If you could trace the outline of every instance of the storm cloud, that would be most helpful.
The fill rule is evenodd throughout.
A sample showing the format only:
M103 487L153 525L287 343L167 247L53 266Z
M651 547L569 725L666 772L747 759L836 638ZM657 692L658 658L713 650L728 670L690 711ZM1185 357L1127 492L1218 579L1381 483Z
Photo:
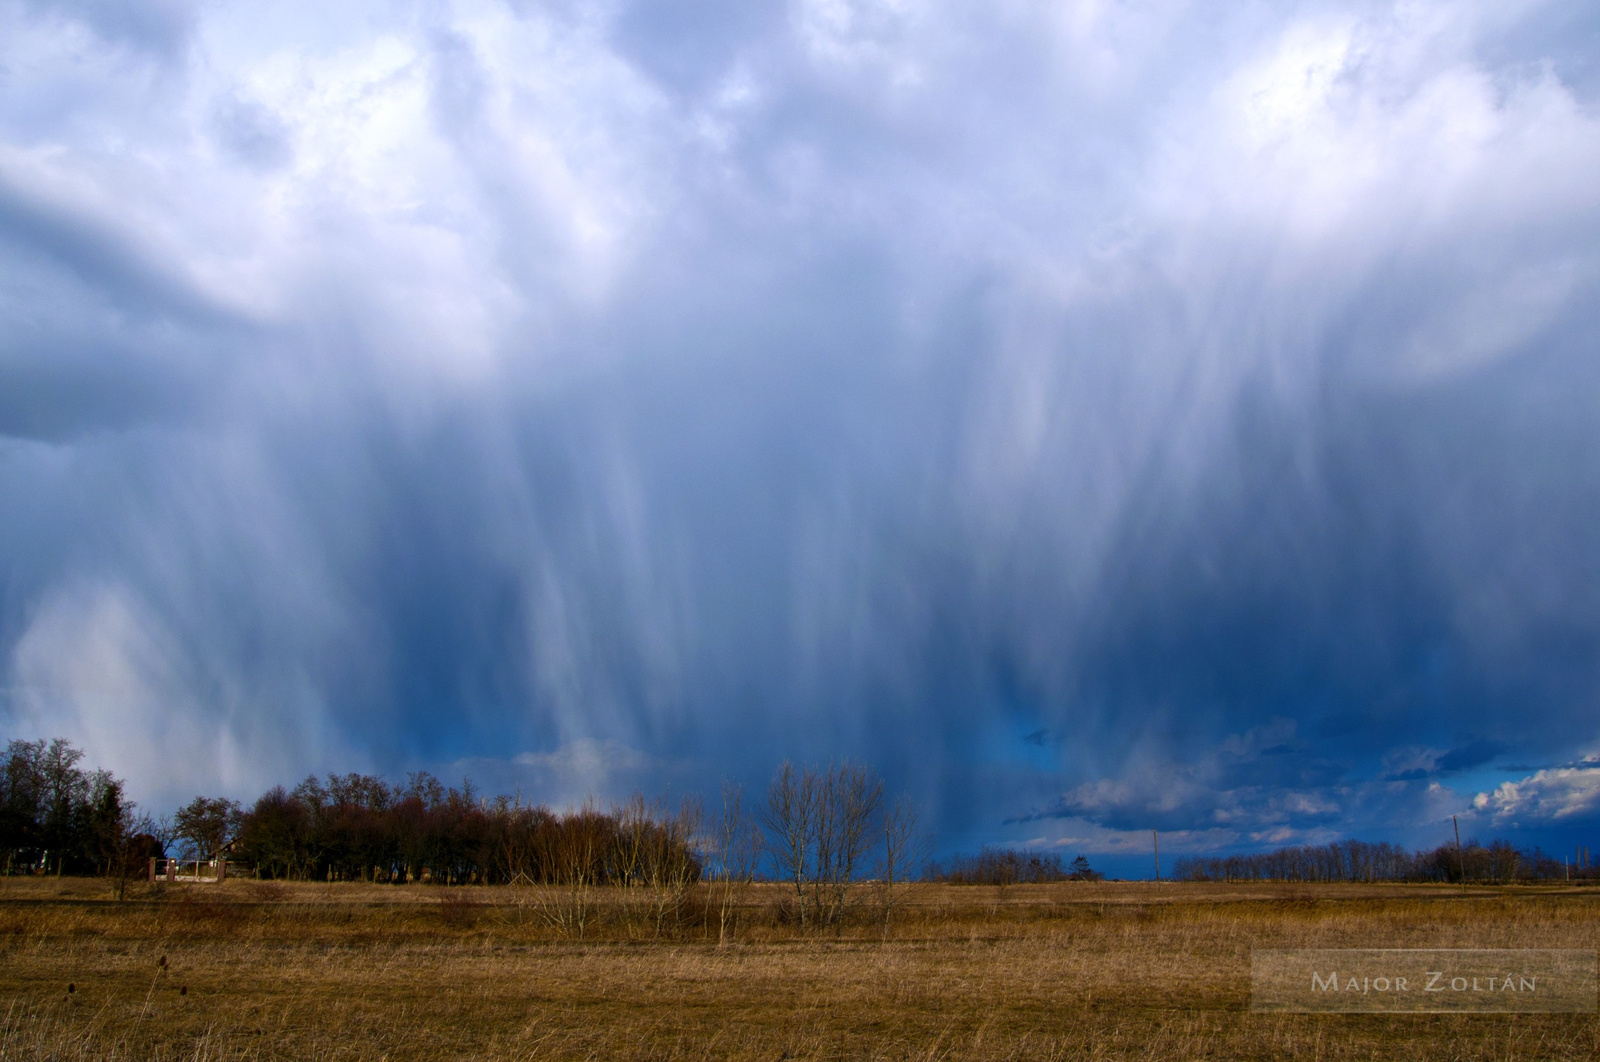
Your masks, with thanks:
M245 797L309 771L435 769L553 800L766 776L780 759L860 758L923 800L945 846L1006 839L1123 849L1155 827L1208 847L1369 835L1425 839L1454 813L1485 830L1593 824L1591 767L1573 767L1600 742L1600 95L1600 17L1582 3L912 4L891 0L272 4L0 2L0 718L13 736L67 735L156 804L211 790Z

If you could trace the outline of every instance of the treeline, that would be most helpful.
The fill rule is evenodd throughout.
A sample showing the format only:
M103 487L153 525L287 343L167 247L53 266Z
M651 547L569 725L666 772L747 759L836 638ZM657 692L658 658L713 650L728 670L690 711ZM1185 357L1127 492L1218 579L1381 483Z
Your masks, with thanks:
M1007 886L1017 884L1038 884L1067 881L1100 881L1103 875L1093 870L1086 856L1078 855L1071 864L1063 865L1062 855L1023 849L986 847L975 855L954 857L945 865L931 864L925 873L929 879L956 884Z
M1484 845L1473 839L1459 846L1451 842L1430 850L1413 851L1391 844L1346 840L1325 845L1288 847L1265 853L1179 858L1173 872L1178 880L1236 882L1263 881L1302 882L1457 882L1502 883L1522 881L1588 880L1600 878L1600 872L1585 863L1581 866L1558 859L1538 849L1520 850L1502 839Z
M275 787L244 811L224 801L197 800L178 814L179 834L193 850L209 856L227 846L231 858L250 863L263 878L402 882L633 885L671 879L693 884L704 873L700 807L692 800L671 811L638 797L608 811L589 806L562 814L505 797L482 799L469 784L450 788L428 773L417 773L402 787L376 777L356 774L309 778L291 791ZM202 830L190 824L194 819L206 823Z
M294 788L275 787L247 806L222 798L198 796L169 819L138 816L109 772L79 770L82 753L58 741L10 743L3 779L4 817L0 827L7 872L129 873L153 856L240 862L259 878L386 883L529 884L581 891L600 886L641 886L658 898L658 912L678 908L689 887L705 881L717 920L726 925L739 888L765 874L792 887L784 909L801 926L838 926L854 906L858 885L873 880L886 924L900 887L913 878L925 852L913 805L887 799L883 781L867 767L848 763L819 768L782 764L762 800L747 801L739 787L727 784L712 809L693 796L672 806L638 796L604 810L592 804L564 813L509 797L484 798L469 783L450 788L428 773L413 773L403 785L360 773L307 779Z
M7 875L22 870L72 874L122 874L160 847L124 796L123 785L105 770L85 770L78 766L84 755L62 739L50 741L9 741L0 768L0 846Z

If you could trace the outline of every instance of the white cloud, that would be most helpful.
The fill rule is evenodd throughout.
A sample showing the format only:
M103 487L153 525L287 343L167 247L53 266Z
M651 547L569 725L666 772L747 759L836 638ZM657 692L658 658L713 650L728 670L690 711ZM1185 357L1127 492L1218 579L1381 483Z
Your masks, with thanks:
M1600 767L1579 766L1541 770L1520 780L1504 782L1492 791L1478 793L1473 799L1474 809L1491 815L1497 825L1534 826L1586 821L1600 811Z

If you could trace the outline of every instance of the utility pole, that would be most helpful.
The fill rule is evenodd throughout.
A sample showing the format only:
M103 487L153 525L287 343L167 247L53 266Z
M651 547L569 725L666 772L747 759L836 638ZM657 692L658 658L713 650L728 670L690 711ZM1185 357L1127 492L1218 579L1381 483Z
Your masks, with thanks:
M1456 816L1452 815L1452 820L1455 833L1455 838L1458 855L1458 865L1460 869L1462 886L1463 892L1465 892L1466 878L1464 863L1464 858L1459 833L1459 825Z
M1155 880L1159 884L1161 880L1160 872L1159 851L1159 841L1158 830L1152 830L1155 858Z

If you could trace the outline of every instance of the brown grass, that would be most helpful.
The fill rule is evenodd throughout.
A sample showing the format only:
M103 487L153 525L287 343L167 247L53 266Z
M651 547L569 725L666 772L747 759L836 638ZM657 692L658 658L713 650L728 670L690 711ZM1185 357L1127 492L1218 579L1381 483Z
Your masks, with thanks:
M720 948L694 923L661 940L629 894L599 893L581 940L548 915L561 895L532 889L252 883L137 888L119 905L104 882L0 878L0 1060L105 1058L240 1059L982 1059L1527 1059L1600 1057L1596 1016L1266 1016L1247 1011L1251 947L1597 947L1600 892L1548 889L1456 890L1414 886L1295 887L1126 884L916 888L888 941L866 917L836 935L806 936L782 918L777 887L756 887L734 944Z

